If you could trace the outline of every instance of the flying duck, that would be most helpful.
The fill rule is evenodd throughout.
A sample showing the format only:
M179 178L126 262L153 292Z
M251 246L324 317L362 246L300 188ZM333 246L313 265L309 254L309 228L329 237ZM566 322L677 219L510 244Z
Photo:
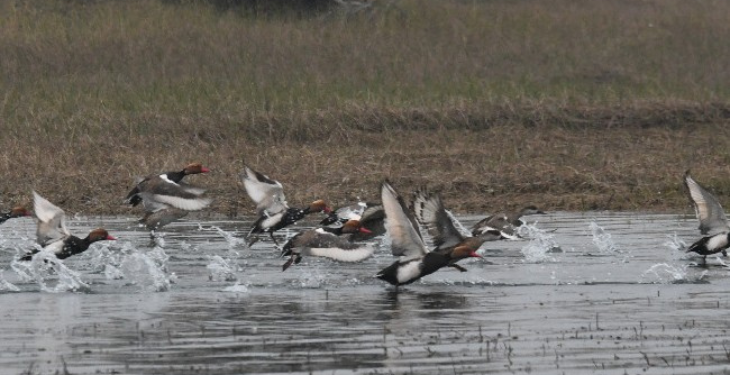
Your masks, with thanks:
M362 261L373 255L375 248L374 244L358 244L353 242L353 236L359 233L367 234L369 230L363 228L358 220L350 220L343 225L337 228L320 228L305 230L292 237L283 247L282 252L282 257L287 256L292 256L283 266L283 272L292 264L298 264L301 260L303 255L329 258L337 261L353 263Z
M684 185L695 210L696 216L700 223L699 228L701 234L706 235L688 247L687 252L694 252L703 256L703 264L706 264L706 259L707 255L715 254L720 252L725 256L727 255L726 250L730 245L730 227L723 209L717 197L703 187L691 177L688 170L684 176Z
M35 216L37 224L37 242L43 249L53 252L58 259L64 259L74 255L82 253L87 250L92 243L104 240L116 240L104 228L93 229L88 236L82 239L71 234L67 228L65 222L65 215L64 211L33 191ZM30 261L34 255L41 251L34 249L19 260L24 261Z
M456 229L446 213L441 201L437 195L424 194L415 198L414 205L416 211L433 237L436 248L431 251L428 250L419 230L418 224L414 215L407 207L403 199L387 181L382 184L382 200L386 218L385 226L391 239L391 253L400 259L379 272L376 277L396 286L409 284L444 267L453 267L462 271L466 271L463 267L456 265L459 260L470 257L482 257L475 252L485 240L475 237L464 238Z
M129 193L124 201L134 206L142 203L146 214L140 220L154 235L154 231L168 224L185 216L191 211L197 211L206 207L211 203L211 199L203 197L205 190L181 181L186 175L204 173L208 173L209 169L205 168L199 163L192 163L180 172L171 172L148 176L139 182Z
M303 209L288 207L285 197L282 184L245 165L244 170L240 176L248 195L256 204L258 218L253 224L246 238L250 238L253 234L268 233L276 245L279 246L273 234L277 230L295 223L311 213L320 212L331 213L330 209L323 200L316 200ZM253 244L256 239L248 241L249 246Z
M385 234L384 220L385 216L382 204L367 202L358 202L354 204L342 207L332 212L324 219L320 223L320 225L328 225L334 227L340 226L350 220L358 220L363 228L367 229L368 232L359 231L351 235L352 241L365 241Z
M516 233L517 228L525 224L521 218L522 216L534 214L545 214L536 207L531 205L526 207L519 211L513 212L502 212L486 217L475 224L471 229L473 236L482 236L487 240L510 239L517 239L521 238Z

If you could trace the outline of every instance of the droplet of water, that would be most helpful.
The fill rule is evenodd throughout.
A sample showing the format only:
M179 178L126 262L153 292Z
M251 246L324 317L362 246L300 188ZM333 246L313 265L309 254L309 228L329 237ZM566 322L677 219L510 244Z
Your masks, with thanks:
M530 238L529 243L521 249L521 253L525 256L525 262L535 262L537 263L549 261L554 262L555 258L549 254L559 252L560 246L555 242L554 235L536 227L536 224L525 224L519 227L518 233L521 237Z

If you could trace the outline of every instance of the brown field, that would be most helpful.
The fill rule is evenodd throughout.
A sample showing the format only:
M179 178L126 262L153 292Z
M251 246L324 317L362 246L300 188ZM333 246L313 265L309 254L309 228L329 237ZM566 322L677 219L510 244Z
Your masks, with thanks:
M214 172L190 179L216 198L210 212L227 215L249 215L254 209L236 178L244 162L282 182L292 206L322 197L336 206L357 199L378 199L379 182L388 177L403 192L424 184L441 192L446 204L458 212L480 213L535 204L547 210L689 210L680 179L687 168L725 202L730 202L730 70L726 62L730 61L730 3L719 1L487 1L440 1L412 0L378 2L369 10L352 14L333 12L304 17L292 15L259 17L219 11L199 3L171 5L156 1L76 1L0 2L0 207L29 202L32 188L69 211L87 214L138 214L120 203L137 176L180 168L190 161L201 161Z

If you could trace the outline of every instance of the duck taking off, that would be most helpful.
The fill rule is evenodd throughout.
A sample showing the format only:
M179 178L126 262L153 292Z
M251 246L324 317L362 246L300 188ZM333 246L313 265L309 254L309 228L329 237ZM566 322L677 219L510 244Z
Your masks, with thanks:
M93 229L88 236L83 239L72 235L65 225L65 215L64 211L33 191L34 201L34 208L37 225L37 242L44 251L49 250L59 259L64 259L74 255L82 253L87 250L92 243L104 240L116 240L104 228ZM20 258L21 261L30 261L34 255L40 252L37 248Z
M429 251L421 235L417 221L403 199L388 182L383 182L381 194L386 218L385 226L391 239L391 253L401 258L397 261L379 272L376 277L396 286L409 284L444 267L453 267L462 271L466 271L463 267L456 265L459 260L470 257L482 257L475 252L484 241L475 237L463 238L450 220L438 196L423 193L420 198L418 193L413 206L418 206L415 210L422 219L430 233L434 238L435 249Z
M320 223L320 225L327 225L332 227L336 227L342 225L350 220L356 220L360 222L361 226L367 230L367 232L360 231L355 233L351 236L352 241L365 241L385 234L384 220L385 216L382 204L367 202L357 202L357 203L342 207L332 212L324 219Z
M517 229L526 223L521 218L526 215L539 214L544 214L544 212L538 209L536 206L530 205L519 211L513 212L501 212L487 217L476 223L471 230L473 236L480 236L485 238L485 240L516 239L520 238L517 234Z
M703 264L706 264L706 256L714 254L721 253L725 256L727 255L726 250L730 245L730 228L725 213L716 196L703 187L692 178L688 170L684 176L684 183L685 189L693 205L696 216L700 223L699 228L701 234L706 235L688 247L687 252L694 252L703 256Z
M181 181L185 176L193 174L208 173L209 169L205 168L199 163L194 163L189 165L180 172L170 172L157 175L150 175L138 182L125 198L125 202L135 206L142 203L146 214L140 220L154 235L154 231L185 216L191 211L201 210L208 206L212 200L204 197L205 190Z
M283 266L283 272L293 264L299 264L303 255L329 258L338 261L352 263L363 261L373 255L375 248L374 244L362 244L353 242L353 236L362 233L367 234L371 231L364 228L358 220L350 220L340 227L336 228L320 228L305 230L292 237L283 247L281 256L292 256Z
M244 170L240 176L248 195L256 204L258 218L253 224L246 238L249 239L253 234L268 233L276 245L279 246L273 234L277 230L295 223L309 214L317 212L331 213L330 209L323 200L316 200L303 209L289 208L283 190L283 185L265 175L254 170L248 166L244 166ZM257 239L248 240L248 246L252 245Z

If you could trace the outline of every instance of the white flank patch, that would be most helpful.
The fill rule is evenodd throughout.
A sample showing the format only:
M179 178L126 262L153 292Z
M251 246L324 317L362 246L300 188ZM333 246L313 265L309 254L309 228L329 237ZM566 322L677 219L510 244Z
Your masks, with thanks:
M49 251L55 254L59 254L63 249L64 245L64 241L63 240L59 240L49 244L43 248L43 251Z
M198 198L196 199L187 199L179 197L164 195L158 195L153 195L153 199L159 202L167 204L174 207L178 209L192 211L200 210L206 207L211 203L211 199Z
M723 234L716 235L710 238L711 239L707 242L707 246L708 250L714 251L718 249L727 245L728 243L727 237L727 233L721 233Z
M261 228L265 228L264 229L272 227L282 220L284 213L282 212L269 217L261 222Z
M309 251L310 255L314 256L330 258L331 259L342 262L359 262L372 256L374 252L375 248L373 245L366 245L355 249L347 250L339 248L310 248Z
M420 261L411 261L400 266L397 271L396 278L399 283L404 283L413 280L417 278L421 275Z

